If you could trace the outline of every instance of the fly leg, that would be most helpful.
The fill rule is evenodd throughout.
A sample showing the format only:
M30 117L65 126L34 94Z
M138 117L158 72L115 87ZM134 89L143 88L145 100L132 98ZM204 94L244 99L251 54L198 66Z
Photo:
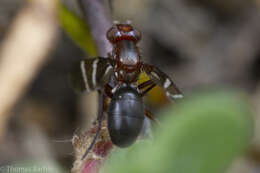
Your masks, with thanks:
M143 84L138 85L138 89L140 89L147 88L141 92L141 95L142 97L146 95L150 90L156 86L156 84L151 80L149 80L142 83ZM145 116L151 120L158 124L160 124L160 122L154 117L153 116L146 108L145 111Z
M98 112L98 115L97 120L98 124L97 131L94 137L91 142L89 147L88 148L85 152L82 158L82 160L84 160L88 154L94 146L94 145L100 134L102 126L102 122L104 117L104 106L105 98L104 94L101 94L103 93L99 91L99 94L100 98L98 99L101 99L99 106L101 109L102 110Z
M144 88L146 88L145 90L142 91L141 94L142 97L146 95L150 90L156 86L156 84L151 80L146 81L144 82L139 85L138 86L139 91L140 90ZM147 88L145 87L149 87Z
M160 125L160 121L154 117L151 113L151 112L146 109L145 110L145 116L156 123L156 124Z

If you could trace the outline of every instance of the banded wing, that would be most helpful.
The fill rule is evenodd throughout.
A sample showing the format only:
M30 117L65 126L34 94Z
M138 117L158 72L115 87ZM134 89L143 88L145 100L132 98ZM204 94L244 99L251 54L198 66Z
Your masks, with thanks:
M88 92L99 89L103 88L106 83L108 83L113 73L113 68L108 58L98 57L95 58L87 59L82 60L74 66L70 74L70 81L73 88L77 91L84 92L82 91Z
M171 99L178 99L183 98L183 94L181 92L177 87L170 77L159 69L159 68L146 64L143 65L143 70L155 84L161 87L166 91L166 95Z

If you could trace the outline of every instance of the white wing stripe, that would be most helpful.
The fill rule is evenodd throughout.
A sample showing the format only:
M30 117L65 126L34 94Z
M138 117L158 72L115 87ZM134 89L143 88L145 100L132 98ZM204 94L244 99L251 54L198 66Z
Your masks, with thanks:
M92 71L93 69L92 74L92 80L93 88L97 87L96 86L96 79L97 65L99 61L97 58L96 60L94 60L92 67Z
M181 94L177 94L173 95L168 92L166 92L166 95L171 98L174 99L179 99L183 98L183 95Z
M163 89L167 89L171 84L171 81L167 78L166 79L163 86L165 88Z
M106 68L105 73L104 75L108 75L106 74L111 70L109 69L114 68L110 65Z
M81 71L85 86L85 89L88 91L86 92L90 91L88 83L87 76L85 68L85 62L83 61L82 60L80 66L81 64Z
M155 77L156 78L158 79L156 80L160 80L160 78L155 72L151 72L151 75Z

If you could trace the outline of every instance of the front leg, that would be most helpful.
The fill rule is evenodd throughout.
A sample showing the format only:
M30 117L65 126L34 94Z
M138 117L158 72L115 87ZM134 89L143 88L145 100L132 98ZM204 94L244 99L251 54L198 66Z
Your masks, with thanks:
M166 94L169 98L174 99L178 99L183 98L183 94L181 92L170 78L168 75L163 72L158 68L147 64L143 64L142 70L146 73L153 82L164 89L166 92Z

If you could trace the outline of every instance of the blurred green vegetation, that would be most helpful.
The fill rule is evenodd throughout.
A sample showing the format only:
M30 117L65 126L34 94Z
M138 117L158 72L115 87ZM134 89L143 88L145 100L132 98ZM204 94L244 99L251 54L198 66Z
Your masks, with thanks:
M93 40L87 23L82 19L74 13L71 11L64 5L60 2L58 11L60 23L62 27L65 31L75 42L77 44L85 51L85 53L91 56L97 56L97 53L95 45Z
M214 92L210 93L199 94L190 98L186 99L180 104L169 109L160 115L162 116L161 125L155 131L154 139L140 142L127 149L118 149L113 153L111 157L107 162L102 172L107 173L145 173L143 172L156 173L160 172L167 173L223 173L231 163L233 159L244 151L250 143L253 135L253 124L250 107L243 96L239 93L233 92Z

